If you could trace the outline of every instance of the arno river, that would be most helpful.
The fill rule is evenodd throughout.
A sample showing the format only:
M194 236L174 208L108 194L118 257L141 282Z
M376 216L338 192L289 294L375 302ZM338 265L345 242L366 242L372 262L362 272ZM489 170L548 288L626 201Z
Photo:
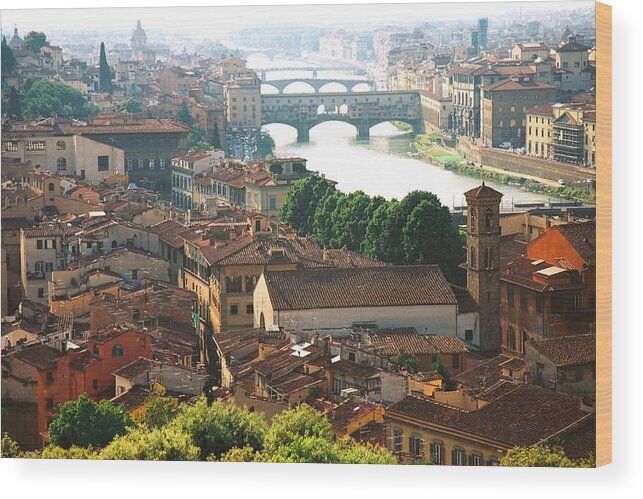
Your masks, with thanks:
M399 199L412 190L425 190L435 193L447 207L461 206L464 202L462 193L480 184L480 179L457 174L418 158L409 156L413 150L410 144L412 138L410 134L400 131L390 123L383 123L371 128L369 140L357 139L354 127L343 122L325 122L311 129L309 143L297 143L296 130L286 125L272 124L265 127L276 142L276 154L280 156L298 156L307 159L309 169L315 170L338 182L338 188L345 192L361 190L367 194ZM486 182L504 194L503 208L508 211L514 203L537 202L549 201L547 196L523 191L516 187ZM263 67L289 67L310 65L310 63L288 60L269 60L250 55L248 64L255 69ZM268 73L268 79L286 79L311 75L295 71L290 72ZM309 92L311 88L304 84L294 83L287 88L286 93ZM338 77L355 77L351 74L334 71L319 72L318 77L323 78ZM330 85L323 90L334 91L343 91Z

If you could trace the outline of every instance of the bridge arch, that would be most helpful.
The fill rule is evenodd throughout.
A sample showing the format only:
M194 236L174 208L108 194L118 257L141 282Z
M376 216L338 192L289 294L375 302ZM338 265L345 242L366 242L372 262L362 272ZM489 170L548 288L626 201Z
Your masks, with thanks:
M349 92L352 90L340 81L328 81L318 87L318 93L322 93L345 92ZM334 90L338 85L343 90Z
M364 92L373 91L374 89L374 85L367 81L363 81L365 82L360 82L353 85L352 86L349 90L351 92Z
M276 86L270 83L270 81L262 81L261 86L261 94L268 95L273 95L281 93L280 89ZM265 90L270 90L268 91Z
M315 86L308 82L303 79L299 80L294 78L291 82L281 88L281 93L284 94L307 93L313 94L318 92ZM303 91L297 90L293 92L288 91L289 87L296 84L305 84L308 89L307 91Z

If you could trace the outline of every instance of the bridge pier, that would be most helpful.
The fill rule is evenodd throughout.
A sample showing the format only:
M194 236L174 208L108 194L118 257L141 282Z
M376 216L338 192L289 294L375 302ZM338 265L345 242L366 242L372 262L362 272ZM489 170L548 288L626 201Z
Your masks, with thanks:
M297 127L297 142L308 142L309 140L309 129L306 125L301 127Z
M262 70L260 74L260 77L262 81L266 81L267 79L267 71L263 70Z
M370 126L365 124L360 124L357 126L358 134L358 138L361 139L368 139L370 136Z

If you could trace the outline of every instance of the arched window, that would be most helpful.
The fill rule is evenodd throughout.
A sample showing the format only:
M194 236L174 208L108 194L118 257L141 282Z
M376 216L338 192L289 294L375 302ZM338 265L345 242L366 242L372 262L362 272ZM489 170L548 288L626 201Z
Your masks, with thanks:
M265 329L265 319L264 314L265 313L261 312L260 317L260 328L261 328Z
M66 150L66 144L64 140L58 140L56 143L56 149L59 150Z
M525 345L529 338L527 331L523 329L522 334L521 352L524 353L525 353Z
M470 266L471 268L475 268L475 248L471 247L473 248L470 248Z
M112 351L112 355L113 357L122 356L124 352L123 347L122 345L118 344L117 344L113 346Z
M116 249L117 247L117 241L115 240L114 239L111 243L111 247L112 249Z
M485 212L485 227L488 232L492 231L493 225L493 213L492 211L489 207Z
M510 350L515 351L516 349L516 342L515 331L513 327L509 325L507 332L507 348Z
M60 158L57 159L57 170L66 170L67 168L67 163L65 158L60 157Z
M55 190L55 184L53 183L49 183L48 185L48 189L51 193L52 192Z
M470 207L471 212L470 213L470 227L472 232L475 232L475 218L476 214L475 213L475 209L471 208Z

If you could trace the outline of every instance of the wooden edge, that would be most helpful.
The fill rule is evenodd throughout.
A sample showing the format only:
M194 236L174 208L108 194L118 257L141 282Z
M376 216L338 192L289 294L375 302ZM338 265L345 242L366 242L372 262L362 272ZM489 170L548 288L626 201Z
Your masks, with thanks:
M602 466L612 462L612 269L612 6L596 2L596 30L597 36L596 67L597 119L596 123L597 183L597 260L596 277L597 291L596 332L597 336L596 363L596 466Z

